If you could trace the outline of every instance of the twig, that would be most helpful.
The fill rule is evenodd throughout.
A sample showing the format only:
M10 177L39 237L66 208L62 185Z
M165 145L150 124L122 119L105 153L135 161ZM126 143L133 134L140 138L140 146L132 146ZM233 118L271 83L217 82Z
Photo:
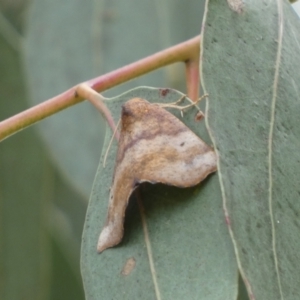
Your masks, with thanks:
M198 53L196 52L186 63L186 74L187 90L187 94L189 98L195 102L197 102L197 101L199 97L199 88L200 84L199 67L200 44L199 42L199 46Z
M170 64L181 61L186 62L199 55L200 35L194 38L177 45L171 47L145 58L116 70L85 82L90 87L99 92L103 91L147 73ZM10 118L0 122L0 141L21 130L43 119L68 107L76 104L84 100L83 98L77 96L76 91L77 87L76 85L63 93L18 114Z

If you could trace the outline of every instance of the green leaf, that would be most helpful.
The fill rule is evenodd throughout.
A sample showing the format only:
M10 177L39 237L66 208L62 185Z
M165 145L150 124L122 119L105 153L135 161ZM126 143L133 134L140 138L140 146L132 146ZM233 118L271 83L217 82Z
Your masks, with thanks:
M81 235L86 206L86 202L79 196L70 190L70 188L57 173L49 160L48 153L37 136L34 127L19 133L0 143L0 266L0 300L40 299L84 299L79 266L79 258ZM9 30L0 33L7 33L0 36L0 56L1 73L0 92L1 96L0 107L0 120L3 120L27 108L26 99L26 92L19 52L12 51L11 45L18 45L19 34L12 35L13 30L8 26ZM11 25L13 29L16 25L20 12L15 6L9 15L13 16Z
M299 19L289 4L284 1L243 1L243 11L239 13L229 8L228 3L233 1L208 1L202 48L202 81L206 91L209 95L209 106L206 119L208 124L211 137L219 155L219 176L224 207L230 221L230 230L240 270L249 294L250 299L299 299L300 285L299 249L300 245L299 232L300 191L299 187L300 169L300 118L299 90L300 74L300 28Z
M34 129L30 128L19 133L0 143L0 261L0 300L39 299L58 299L63 296L63 299L83 299L83 291L79 268L79 255L81 234L85 210L85 202L66 185L50 163L47 152L41 144ZM2 55L0 59L2 70L0 113L0 121L26 108L24 79L22 77L22 70L19 57L0 37L0 47ZM63 295L63 287L69 296ZM57 247L61 253L57 255Z
M190 0L188 5L181 1L141 1L137 0L117 1L45 0L33 1L28 17L27 32L24 59L31 97L29 105L34 105L58 94L78 83L121 67L176 43L180 42L199 34L199 30L203 8L203 1ZM98 113L89 103L83 103L58 114L40 123L39 128L43 138L53 159L67 179L85 196L89 196L101 149L104 132L104 123ZM105 95L117 95L136 86L143 85L180 87L185 88L184 75L184 69L176 65L152 73L110 90Z
M86 297L88 299L224 299L236 299L238 287L238 279L237 268L233 251L227 228L222 211L221 194L217 176L213 175L196 187L187 189L147 184L141 187L142 200L144 207L144 216L146 220L152 252L146 244L141 221L141 216L134 196L130 201L126 214L125 229L125 235L121 244L98 255L96 248L99 235L106 218L109 195L109 190L111 185L117 147L115 141L110 149L105 168L103 168L103 157L111 137L111 133L108 129L105 138L104 148L94 183L86 218L83 236L81 265ZM116 122L120 118L121 104L134 97L140 97L152 102L174 102L183 95L175 90L167 90L167 95L163 96L162 90L143 87L135 89L107 101L107 106L111 111ZM209 142L204 122L199 123L194 120L197 110L191 109L181 117L179 111L174 111L175 115L185 123L203 139ZM135 267L128 276L122 275L122 270L127 261L132 258L135 260ZM150 261L153 261L155 272L150 267Z
M42 146L38 141L32 129L14 136L0 143L0 242L0 299L5 300L34 299L47 299L47 293L49 285L49 276L50 270L47 262L50 258L48 238L44 235L45 215L46 195L42 195L43 169L45 162L45 157ZM5 42L1 36L0 41L1 56L0 60L1 68L1 82L0 121L26 108L24 97L25 91L19 58Z

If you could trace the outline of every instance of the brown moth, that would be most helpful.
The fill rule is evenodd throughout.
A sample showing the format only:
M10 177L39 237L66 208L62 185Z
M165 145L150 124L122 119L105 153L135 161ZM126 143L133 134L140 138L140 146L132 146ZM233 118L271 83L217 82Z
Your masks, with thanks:
M124 104L122 108L120 136L112 186L111 188L107 218L105 225L99 237L97 248L99 253L110 247L117 245L122 239L124 230L123 226L126 208L131 194L138 184L143 182L160 183L184 188L194 186L203 180L211 173L216 171L217 165L216 163L217 159L214 150L205 143L177 118L157 104L151 104L145 100L140 98L133 98Z

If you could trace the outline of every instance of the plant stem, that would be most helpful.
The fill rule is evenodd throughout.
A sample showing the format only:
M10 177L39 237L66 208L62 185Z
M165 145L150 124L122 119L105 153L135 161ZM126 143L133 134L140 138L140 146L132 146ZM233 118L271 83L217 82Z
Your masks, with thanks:
M106 74L90 80L84 83L99 92L100 92L108 89L154 70L179 61L186 62L194 61L194 58L199 55L200 41L200 35L184 42L161 51L157 53ZM76 94L77 85L76 85L63 93L24 111L5 120L0 123L0 141L29 126L43 119L68 107L76 104L84 100ZM191 94L192 98L195 97ZM192 75L191 77L195 79Z
M199 95L200 78L199 73L199 58L200 48L198 54L190 59L186 62L186 74L187 90L187 94L189 98L195 102L197 102Z
M79 97L81 97L91 102L102 115L103 116L113 132L115 132L116 130L116 126L114 122L113 118L109 110L103 102L103 97L98 93L86 84L84 83L79 85L78 84L76 91ZM117 132L114 134L118 142L119 139L119 133Z

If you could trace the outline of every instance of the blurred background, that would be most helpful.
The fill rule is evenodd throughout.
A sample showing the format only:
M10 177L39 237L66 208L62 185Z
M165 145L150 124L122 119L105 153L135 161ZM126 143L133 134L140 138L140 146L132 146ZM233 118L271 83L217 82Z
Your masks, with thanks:
M0 299L6 300L23 299L84 299L80 270L80 246L82 229L89 196L101 151L105 125L99 114L87 103L82 103L45 120L7 139L0 144ZM203 10L203 1L150 1L130 0L126 1L82 0L0 0L0 121L5 119L27 108L58 94L80 82L105 73L199 34ZM104 96L115 96L138 85L175 88L185 92L184 67L178 64L150 74L106 92ZM299 2L294 4L300 10Z

